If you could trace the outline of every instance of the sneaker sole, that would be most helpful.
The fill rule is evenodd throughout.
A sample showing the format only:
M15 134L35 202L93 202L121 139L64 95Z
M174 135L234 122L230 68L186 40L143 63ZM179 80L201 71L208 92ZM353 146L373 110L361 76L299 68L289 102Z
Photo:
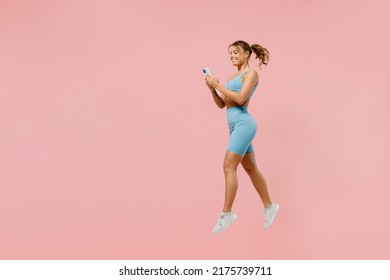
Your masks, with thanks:
M275 212L274 210L274 215L272 216L270 224L266 227L265 225L264 228L264 229L268 229L272 224L279 210L280 206L278 203L276 206Z
M221 230L216 232L214 232L212 233L217 234L221 233L226 230L229 226L233 224L237 218L237 215L235 215L231 223L225 227Z

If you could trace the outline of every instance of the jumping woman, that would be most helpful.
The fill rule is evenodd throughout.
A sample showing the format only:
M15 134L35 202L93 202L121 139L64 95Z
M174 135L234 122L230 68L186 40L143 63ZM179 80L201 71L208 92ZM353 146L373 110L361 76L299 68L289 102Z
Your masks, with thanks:
M266 182L264 177L257 168L252 141L256 133L257 126L255 121L248 112L248 106L251 98L258 84L258 73L249 67L249 59L253 51L259 61L260 70L262 64L267 65L269 58L269 54L268 50L257 44L250 45L244 41L236 41L229 46L228 50L232 64L237 67L237 71L224 85L220 84L217 78L208 74L205 79L206 83L212 94L214 101L219 108L227 107L227 116L230 134L230 138L224 160L223 167L225 179L225 197L223 209L213 230L214 233L219 233L223 231L236 220L237 216L232 210L233 203L238 189L237 168L240 163L249 176L255 188L261 199L265 209L265 219L264 228L267 229L272 224L279 209L279 205L272 202L268 191ZM221 92L220 96L217 91Z

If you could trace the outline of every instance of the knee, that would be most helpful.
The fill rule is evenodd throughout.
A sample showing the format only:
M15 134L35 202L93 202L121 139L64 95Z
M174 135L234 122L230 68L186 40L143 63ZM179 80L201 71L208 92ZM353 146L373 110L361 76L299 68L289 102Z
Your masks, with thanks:
M252 165L243 165L243 167L247 174L251 175L252 174L256 173L257 171L257 170L256 166Z
M232 172L236 172L236 168L237 169L233 164L228 161L225 161L223 165L223 170L225 174L232 173Z

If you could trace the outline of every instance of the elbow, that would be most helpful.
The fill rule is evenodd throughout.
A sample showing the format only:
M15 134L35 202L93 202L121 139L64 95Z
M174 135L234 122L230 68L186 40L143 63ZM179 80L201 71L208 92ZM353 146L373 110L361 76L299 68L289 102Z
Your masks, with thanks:
M240 98L242 99L238 99L237 102L239 105L243 105L246 101L246 99Z

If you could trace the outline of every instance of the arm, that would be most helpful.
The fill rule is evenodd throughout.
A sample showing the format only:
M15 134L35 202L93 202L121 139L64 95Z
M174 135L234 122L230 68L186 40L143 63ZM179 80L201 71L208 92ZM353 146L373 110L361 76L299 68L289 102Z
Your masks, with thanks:
M218 80L213 80L212 82L212 86L213 86L224 95L240 105L244 104L256 84L258 80L258 75L256 71L250 71L244 76L246 76L244 80L242 88L241 88L240 92L236 92L229 90L222 85L220 84Z
M222 109L223 108L224 108L226 104L225 105L225 100L226 98L223 94L222 97L219 96L215 89L211 87L206 83L206 84L210 90L211 93L213 97L214 101L218 107Z
M225 107L225 103L222 97L220 97L217 93L215 89L214 88L211 92L214 100L217 106L222 109L223 108Z

